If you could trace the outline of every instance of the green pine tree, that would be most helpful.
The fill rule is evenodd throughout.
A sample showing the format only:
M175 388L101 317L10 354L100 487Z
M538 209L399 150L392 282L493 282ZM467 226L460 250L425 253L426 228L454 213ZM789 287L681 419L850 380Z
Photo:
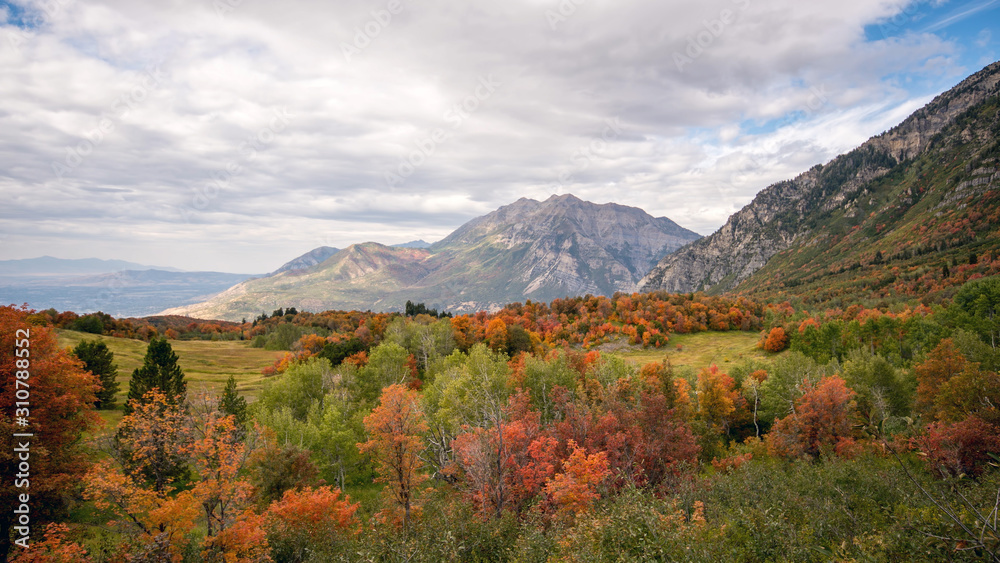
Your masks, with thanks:
M149 343L144 360L143 366L134 370L129 386L128 401L142 401L143 396L153 388L158 388L171 399L177 402L183 402L186 396L186 384L183 372L177 364L178 358L166 338L153 338ZM130 403L125 404L125 413L129 415L132 411Z
M230 375L223 393L219 401L219 410L226 415L231 415L235 417L236 424L241 427L246 424L247 416L247 404L245 398L239 395L236 388L236 381L234 377Z
M104 342L97 340L81 341L73 350L73 354L85 363L85 369L98 377L102 387L96 394L95 406L99 409L113 409L115 405L115 396L119 389L119 385L117 381L117 372L118 368L114 361L113 355Z

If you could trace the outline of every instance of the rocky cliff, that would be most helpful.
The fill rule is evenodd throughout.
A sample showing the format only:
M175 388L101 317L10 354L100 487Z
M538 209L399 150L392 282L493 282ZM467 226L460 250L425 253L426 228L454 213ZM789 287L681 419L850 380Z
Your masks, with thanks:
M997 93L1000 80L1000 63L994 63L939 96L891 130L871 139L856 149L836 158L826 165L817 166L791 180L777 183L761 191L752 202L736 213L716 232L664 257L638 284L641 291L664 290L678 292L705 290L716 293L732 289L766 265L771 258L809 235L825 214L842 209L848 216L859 211L851 204L875 181L901 163L915 159L926 151L936 137L959 116Z

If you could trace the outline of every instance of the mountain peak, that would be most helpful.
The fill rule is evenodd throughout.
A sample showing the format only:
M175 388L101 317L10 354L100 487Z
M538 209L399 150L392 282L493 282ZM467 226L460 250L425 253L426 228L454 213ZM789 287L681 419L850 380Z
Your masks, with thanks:
M561 202L584 203L592 203L590 202L586 202L583 200L570 193L564 194L554 194L545 200L545 202Z

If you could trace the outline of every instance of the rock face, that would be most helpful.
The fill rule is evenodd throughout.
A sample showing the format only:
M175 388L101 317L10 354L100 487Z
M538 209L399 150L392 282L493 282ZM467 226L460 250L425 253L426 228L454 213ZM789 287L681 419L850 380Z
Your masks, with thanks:
M310 311L337 309L401 310L407 300L458 313L497 308L514 301L543 300L588 293L610 295L618 291L634 291L640 278L662 256L701 237L664 217L656 218L637 208L610 203L599 205L561 194L541 202L524 198L466 224L428 248L390 247L375 243L355 244L305 268L290 265L307 263L312 252L289 263L270 276L242 283L206 302L164 312L201 318L236 319L287 306Z
M513 290L524 297L540 300L588 293L610 295L617 291L633 292L636 288L636 282L663 256L700 237L665 217L655 218L639 209L615 204L596 205L567 194L551 197L543 202L523 198L488 215L471 221L431 247L437 261L450 265L448 270L472 270L459 266L463 261L486 264L491 259L506 255L515 259L508 265L509 279L489 292L491 301L503 301Z
M665 290L675 292L704 290L717 293L734 288L764 266L772 257L808 235L814 226L812 219L817 212L824 213L843 207L845 201L853 199L874 180L884 175L899 163L911 160L924 153L938 134L964 112L998 93L1000 78L1000 63L993 63L936 98L893 129L869 140L856 149L836 158L826 165L817 166L791 180L777 183L761 191L753 201L734 215L716 232L664 257L638 284L641 291Z

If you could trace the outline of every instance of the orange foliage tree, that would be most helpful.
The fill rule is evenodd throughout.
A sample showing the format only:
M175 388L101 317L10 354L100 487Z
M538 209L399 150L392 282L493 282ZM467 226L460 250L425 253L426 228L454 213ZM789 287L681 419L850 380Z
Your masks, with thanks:
M253 487L241 474L249 462L251 450L247 442L253 442L256 434L244 440L244 431L236 425L234 415L222 416L217 412L212 412L202 434L191 446L191 457L199 479L191 491L204 510L207 532L203 554L204 560L229 559L251 562L261 555L260 538L252 526L259 523L259 517L250 510Z
M26 549L21 549L17 555L10 559L10 563L90 563L94 560L87 555L85 548L76 543L65 538L70 529L64 524L51 523L46 526L42 542L32 544Z
M507 348L507 340L508 336L506 323L500 318L496 317L489 321L485 330L485 339L488 347L497 352L505 352Z
M557 474L546 483L545 491L548 496L547 506L554 510L557 518L573 521L576 516L586 511L600 497L598 486L610 475L610 471L606 452L602 451L587 455L585 449L570 441L569 445L572 451L569 457L563 464L563 471Z
M5 508L0 514L0 560L10 551L15 515L13 511L21 494L29 493L33 521L55 517L64 507L65 500L86 470L86 459L80 446L83 433L97 424L99 419L92 408L99 385L97 379L83 368L80 362L59 346L51 329L28 324L29 309L0 306L0 435L0 471L5 477L0 484L0 502ZM19 461L17 449L26 443L30 453L30 488L16 486ZM14 437L13 433L32 433L31 437ZM29 426L18 425L18 418L25 419Z
M359 451L369 454L376 464L379 477L375 480L386 484L385 490L398 508L403 509L402 522L404 526L409 522L414 505L417 487L428 477L420 472L422 462L419 456L424 448L424 441L421 435L429 429L420 406L420 398L417 392L399 384L394 384L383 389L378 406L364 419L364 426L369 436L368 441L358 444Z
M726 432L736 410L745 405L745 401L735 386L734 380L728 375L720 371L716 365L713 364L699 372L697 385L698 408L697 415L711 428L718 428Z
M770 330L765 339L760 342L759 346L769 352L777 353L782 351L787 348L789 341L789 337L782 327L775 327Z
M136 549L157 554L161 559L179 561L190 540L188 536L193 529L198 515L198 500L190 490L174 494L176 489L172 483L177 468L184 463L190 450L190 427L182 406L177 405L156 387L143 396L143 402L134 404L134 411L122 419L117 437L120 446L116 461L105 459L93 465L84 479L85 487L84 496L102 510L110 510L119 517L116 521L127 535L138 535Z
M300 491L290 490L286 491L281 499L271 504L263 516L264 525L276 552L284 556L282 560L305 561L310 547L346 539L360 531L360 525L355 515L360 503L351 504L349 496L340 497L341 493L339 489L324 486L319 488L306 487Z
M942 385L965 370L968 364L964 356L954 343L953 339L949 338L943 340L931 351L923 362L914 366L913 371L917 381L916 400L916 407L918 411L927 414L933 414L935 410L935 400Z
M806 455L817 458L825 448L834 447L838 452L850 447L853 443L851 427L855 404L852 399L855 394L838 375L822 379L816 386L809 386L797 403L793 413L777 421L774 427L767 437L768 446L772 454L793 458Z

